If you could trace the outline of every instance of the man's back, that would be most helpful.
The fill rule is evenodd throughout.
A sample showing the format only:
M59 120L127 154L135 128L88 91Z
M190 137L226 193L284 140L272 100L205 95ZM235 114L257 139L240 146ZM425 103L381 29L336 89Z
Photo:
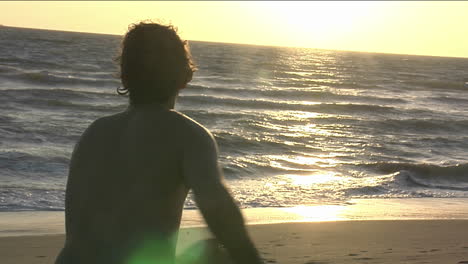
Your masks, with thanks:
M67 248L86 263L92 263L101 257L107 259L112 256L119 258L131 258L140 248L145 247L144 243L158 243L157 247L161 247L161 252L153 252L161 257L174 255L173 248L180 221L183 205L188 190L183 180L182 171L183 133L177 133L188 128L184 125L191 121L179 114L156 105L133 107L128 111L108 117L102 118L93 123L84 134L77 145L73 155L67 189L66 210Z
M193 191L195 200L209 227L219 243L225 246L231 258L238 264L260 264L261 260L246 230L241 212L222 181L222 174L218 164L216 143L210 132L194 121L172 110L180 90L184 89L191 80L195 68L186 42L181 40L172 26L144 22L130 26L122 42L122 52L119 58L122 86L118 90L119 94L129 94L129 111L100 119L93 123L82 136L74 151L71 162L66 194L66 243L56 262L60 264L78 263L82 264L105 263L119 264L148 263L173 263L176 239L185 198L189 189Z

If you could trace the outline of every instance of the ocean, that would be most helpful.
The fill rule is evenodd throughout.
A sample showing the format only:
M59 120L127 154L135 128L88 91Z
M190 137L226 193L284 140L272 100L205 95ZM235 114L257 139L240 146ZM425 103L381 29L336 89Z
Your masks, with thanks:
M352 199L468 198L468 88L463 84L468 76L468 59L337 51L313 49L259 46L191 41L190 46L198 69L193 80L181 94L175 109L193 118L211 130L219 144L219 158L228 187L242 208L269 208L320 205L345 205ZM116 90L120 85L116 60L120 47L121 36L0 27L0 212L32 211L63 211L68 165L74 145L87 126L97 118L127 109L128 98L117 95ZM185 209L197 208L190 194Z

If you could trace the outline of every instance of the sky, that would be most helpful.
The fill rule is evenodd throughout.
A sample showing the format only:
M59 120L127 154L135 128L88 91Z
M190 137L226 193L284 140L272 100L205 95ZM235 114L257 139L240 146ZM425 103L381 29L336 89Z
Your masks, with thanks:
M468 1L304 1L202 1L114 1L91 2L65 1L42 2L44 1L10 2L1 1L0 6L0 24L10 26L123 35L126 31L129 24L148 19L170 23L177 27L182 38L189 40L252 44L274 46L284 46L404 54L458 57L468 57Z

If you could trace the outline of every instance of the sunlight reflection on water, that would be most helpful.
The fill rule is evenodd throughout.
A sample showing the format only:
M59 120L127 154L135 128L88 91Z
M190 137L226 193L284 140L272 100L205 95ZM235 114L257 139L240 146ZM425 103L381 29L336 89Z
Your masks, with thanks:
M330 183L330 182L342 180L342 177L336 176L336 174L332 172L323 172L325 173L320 173L306 176L290 175L286 175L284 176L290 179L291 179L291 183L297 185L308 185L319 184Z

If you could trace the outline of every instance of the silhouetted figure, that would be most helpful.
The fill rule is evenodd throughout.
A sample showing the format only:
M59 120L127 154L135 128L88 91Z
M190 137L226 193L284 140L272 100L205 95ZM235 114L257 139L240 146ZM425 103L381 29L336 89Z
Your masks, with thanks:
M107 264L174 263L175 248L183 207L188 191L192 189L197 203L210 229L235 262L240 264L261 263L259 256L246 231L241 213L223 183L220 169L217 162L217 145L211 133L201 125L173 109L178 92L191 80L195 68L186 42L181 41L173 27L150 23L142 23L131 26L123 41L120 62L123 88L118 90L120 94L129 94L130 104L127 111L95 120L86 130L75 147L71 160L66 193L66 243L56 262L60 264L78 263L83 264Z

